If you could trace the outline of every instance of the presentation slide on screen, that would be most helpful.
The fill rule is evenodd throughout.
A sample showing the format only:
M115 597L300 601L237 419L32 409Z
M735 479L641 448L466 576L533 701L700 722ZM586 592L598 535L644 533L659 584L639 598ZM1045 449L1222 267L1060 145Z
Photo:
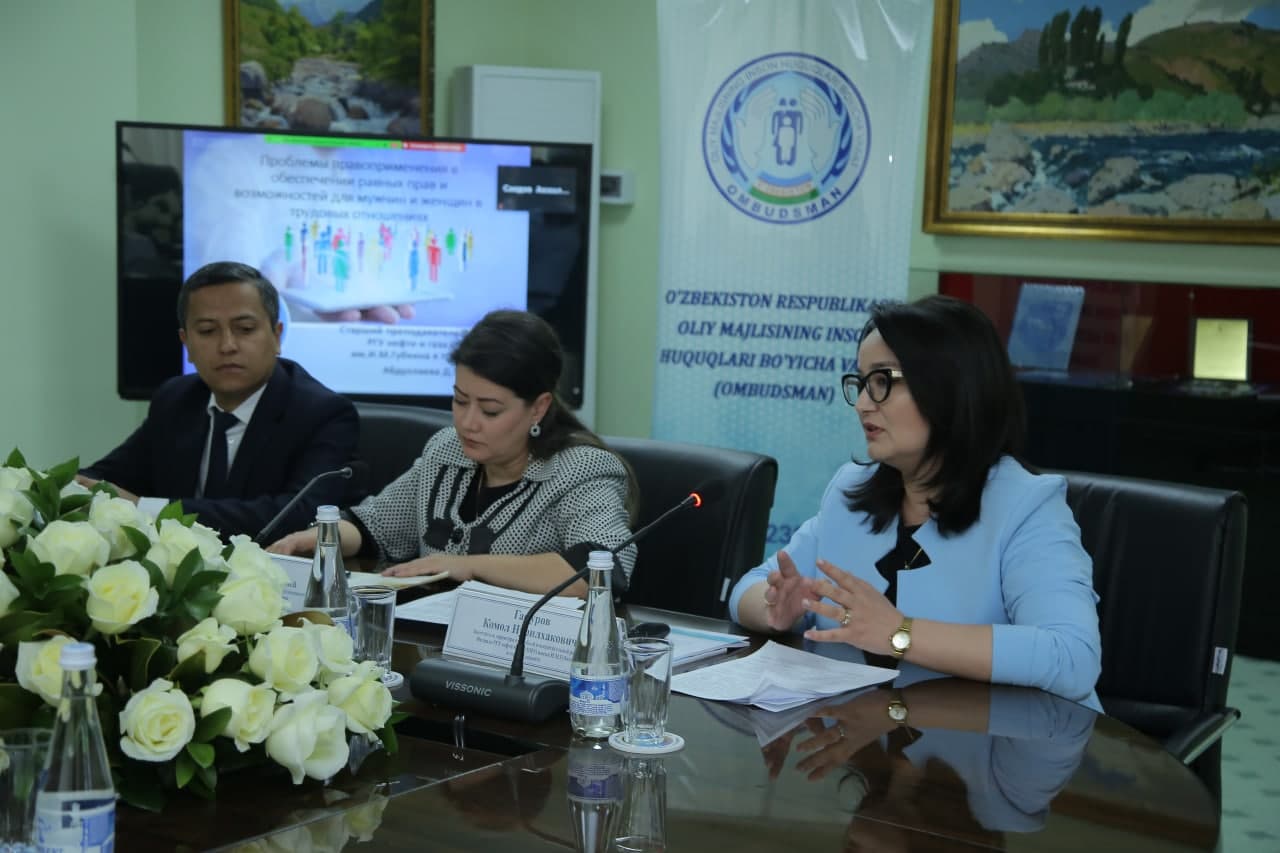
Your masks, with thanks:
M282 352L339 392L396 395L451 394L453 371L446 358L459 337L490 309L526 307L530 229L526 186L512 179L531 171L528 146L365 139L342 139L188 131L184 133L184 275L211 261L238 260L259 268L280 289L285 330Z

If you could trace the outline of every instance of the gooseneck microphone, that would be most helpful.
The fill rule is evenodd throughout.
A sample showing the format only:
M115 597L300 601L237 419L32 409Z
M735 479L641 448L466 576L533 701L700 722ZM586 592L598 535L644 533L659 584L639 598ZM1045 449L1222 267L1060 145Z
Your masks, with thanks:
M568 706L568 682L557 678L524 674L523 669L527 633L533 622L531 617L552 598L588 574L590 569L584 566L538 599L524 614L510 669L506 672L489 667L441 657L431 658L417 663L410 679L411 692L418 698L491 716L533 722L542 722ZM608 552L615 554L641 539L677 512L692 507L700 507L723 492L723 482L710 480Z
M254 542L262 545L266 538L298 503L302 498L308 494L317 483L335 477L350 479L353 475L353 467L347 466L339 469L320 473L307 482L266 525L254 538Z

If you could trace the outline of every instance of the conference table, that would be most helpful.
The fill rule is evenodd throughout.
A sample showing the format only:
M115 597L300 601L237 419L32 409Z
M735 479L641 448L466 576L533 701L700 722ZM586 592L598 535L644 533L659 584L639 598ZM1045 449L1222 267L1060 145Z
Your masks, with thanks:
M573 735L565 713L539 725L488 718L418 701L405 687L396 693L409 717L399 725L399 751L355 750L349 767L325 785L310 781L293 787L286 772L261 768L222 775L214 803L179 795L158 815L121 805L117 819L117 848L124 851L179 850L452 850L887 851L996 849L1018 851L1211 851L1218 840L1218 808L1204 784L1157 743L1121 722L1041 691L904 672L893 685L853 693L794 711L776 713L673 694L668 728L686 738L684 749L664 756L633 756ZM398 622L394 667L407 675L417 661L440 653L444 630ZM627 620L729 630L729 623L634 606L624 610ZM662 844L615 844L623 835L646 835ZM891 702L909 709L905 725L888 718Z

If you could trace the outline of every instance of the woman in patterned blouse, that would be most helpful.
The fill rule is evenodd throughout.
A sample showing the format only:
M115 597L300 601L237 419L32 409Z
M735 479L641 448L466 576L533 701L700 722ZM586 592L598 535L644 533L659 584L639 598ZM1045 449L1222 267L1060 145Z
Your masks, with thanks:
M563 358L558 338L547 323L531 313L505 310L490 312L467 334L449 356L456 369L452 407L454 426L435 433L411 467L383 490L351 509L340 524L343 555L375 555L390 566L384 573L402 576L447 572L453 581L475 580L541 594L584 565L588 551L614 548L627 538L636 489L627 464L572 414L556 395ZM315 545L315 531L300 531L277 541L268 550L289 554L311 553ZM626 588L635 557L634 544L616 554L613 582L615 593ZM568 590L583 595L587 586L581 581Z

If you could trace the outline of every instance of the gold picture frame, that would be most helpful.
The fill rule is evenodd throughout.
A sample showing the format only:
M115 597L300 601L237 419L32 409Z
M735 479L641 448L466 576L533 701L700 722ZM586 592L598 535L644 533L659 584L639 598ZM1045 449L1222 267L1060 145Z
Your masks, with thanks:
M375 17L369 17L370 0L340 0L325 4L325 9L339 9L321 21L307 18L304 8L315 18L317 6L286 0L223 0L225 105L226 123L230 126L289 129L322 133L327 131L404 136L430 136L433 124L434 0L383 0Z
M968 0L936 0L924 194L924 231L937 234L1006 237L1052 237L1280 245L1280 51L1267 49L1280 41L1280 10L1268 3L1227 14L1223 5L1176 17L1177 0L1153 0L1123 17L1118 12L1135 6L1115 0L1085 2Z

